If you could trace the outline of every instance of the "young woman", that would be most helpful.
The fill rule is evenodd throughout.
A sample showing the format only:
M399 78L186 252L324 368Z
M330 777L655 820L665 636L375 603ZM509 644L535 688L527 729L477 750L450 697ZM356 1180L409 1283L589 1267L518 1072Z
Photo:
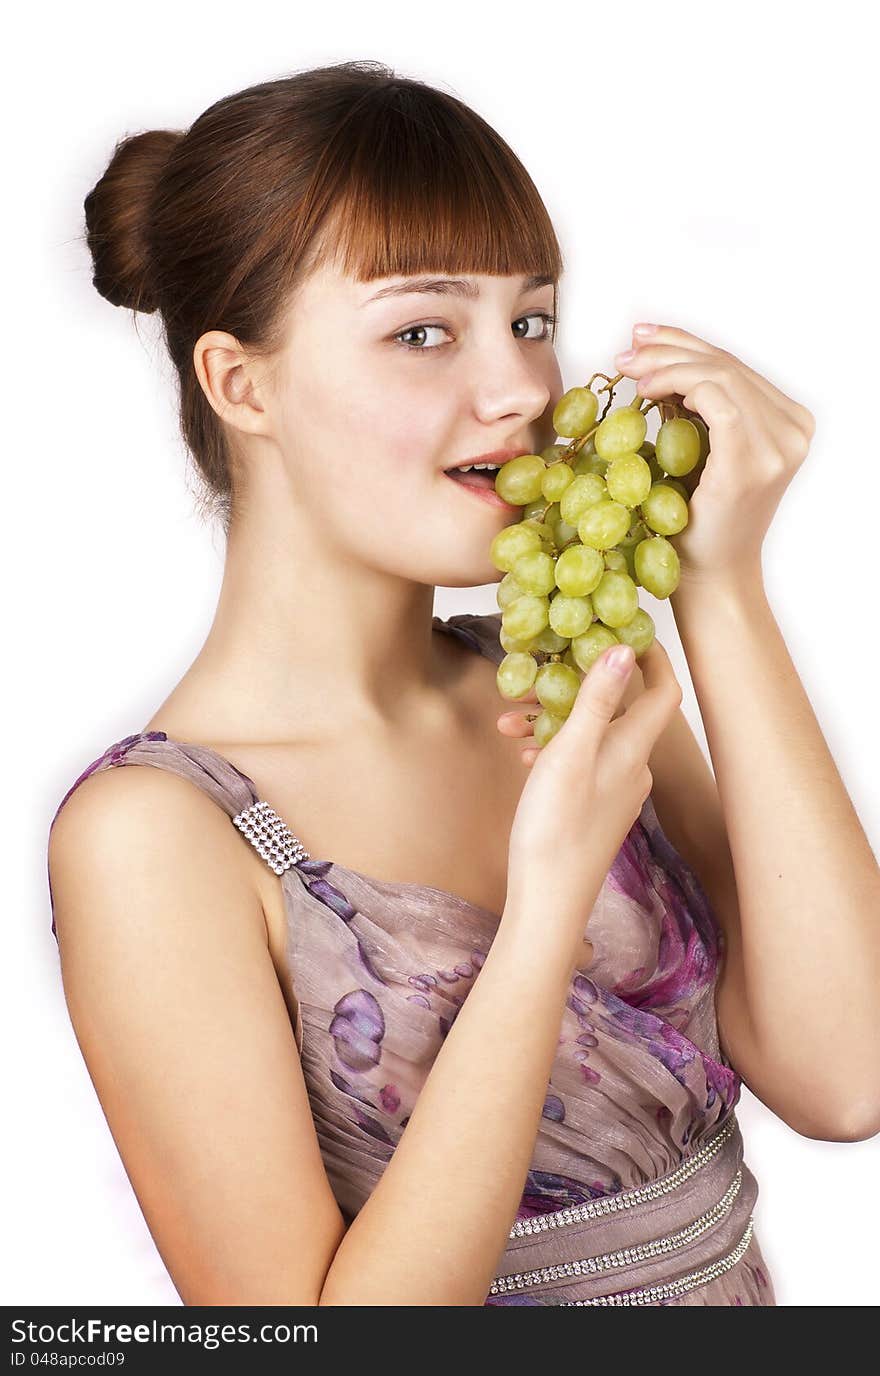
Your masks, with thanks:
M713 451L679 542L683 579L673 601L718 773L718 788L680 710L681 690L659 643L620 672L603 657L584 679L570 719L541 753L530 747L534 694L499 712L500 615L433 617L434 588L497 582L488 545L512 516L487 479L448 471L546 448L563 385L553 347L560 247L533 182L502 138L459 100L372 63L343 63L256 86L217 102L184 133L154 131L122 140L85 206L96 288L112 303L159 315L179 378L182 430L228 544L217 613L201 652L143 728L109 747L66 792L49 832L50 891L66 996L78 1042L151 1232L184 1304L435 1305L774 1305L774 1293L752 1224L756 1192L734 1112L743 1079L798 1132L845 1141L877 1131L878 1108L876 868L761 591L760 544L776 503L808 445L811 415L731 356L678 329L661 328L625 369L651 397L678 394L708 421ZM820 951L823 915L834 900L835 944Z

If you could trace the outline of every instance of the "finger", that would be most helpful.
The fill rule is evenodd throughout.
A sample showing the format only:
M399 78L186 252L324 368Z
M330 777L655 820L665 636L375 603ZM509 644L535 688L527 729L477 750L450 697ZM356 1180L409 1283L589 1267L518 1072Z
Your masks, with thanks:
M650 363L656 360L658 365L665 360L659 355L653 355L657 346L670 346L678 350L711 355L734 365L750 381L791 421L811 436L814 431L814 420L808 409L790 397L763 375L757 372L729 351L719 348L684 330L660 324L653 333L646 335L633 331L633 347L638 350L637 357L622 370L629 376L640 376L644 362L644 371L650 371ZM639 373L632 371L637 365Z
M532 735L534 730L534 721L538 713L532 709L538 704L531 704L517 711L509 711L502 714L497 720L498 731L511 738L521 738Z
M670 344L693 350L700 353L710 353L716 350L714 345L696 335L680 328L669 325L657 324L650 333L643 333L634 325L632 335L634 346L639 348L647 344Z
M609 730L614 732L616 741L627 743L634 758L648 760L656 741L669 724L684 698L666 649L655 638L650 647L638 658L645 689L610 726Z
M617 708L634 666L635 657L630 646L616 645L602 653L594 662L582 680L571 711L564 725L550 741L565 735L570 742L572 735L579 736L580 748L597 747ZM620 651L629 651L624 659L623 672L616 670L609 657Z

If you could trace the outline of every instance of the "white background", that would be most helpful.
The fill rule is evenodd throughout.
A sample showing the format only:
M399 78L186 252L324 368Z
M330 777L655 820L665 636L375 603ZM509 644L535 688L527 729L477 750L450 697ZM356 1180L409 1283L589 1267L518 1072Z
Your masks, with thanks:
M210 624L221 575L223 542L196 518L177 427L170 369L145 318L139 332L91 288L81 205L122 134L155 127L186 127L213 100L255 82L328 62L370 57L446 89L474 106L519 153L545 199L565 252L559 352L566 387L608 367L637 319L677 324L733 352L813 411L818 424L810 455L783 500L765 545L764 572L772 608L875 853L880 839L876 665L876 242L872 243L877 80L858 5L683 4L444 4L440 11L404 3L295 8L262 3L154 4L146 8L95 3L29 12L8 51L16 69L6 76L5 344L4 468L6 872L11 891L3 923L7 1118L3 1173L9 1190L2 1300L8 1304L177 1302L113 1145L67 1018L49 912L44 855L49 822L65 790L107 745L140 728L198 651ZM755 1225L782 1305L876 1304L879 1142L821 1143L798 1136L745 1089L738 1114L760 1192ZM705 745L697 705L668 604L649 603L685 691L684 711ZM494 589L438 590L437 612L495 610ZM827 895L827 942L835 941L834 894Z

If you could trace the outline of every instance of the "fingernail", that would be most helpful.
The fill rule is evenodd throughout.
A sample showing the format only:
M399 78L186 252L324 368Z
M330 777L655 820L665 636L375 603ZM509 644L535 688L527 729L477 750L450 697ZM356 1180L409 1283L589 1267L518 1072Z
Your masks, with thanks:
M616 673L623 675L627 673L631 667L633 656L632 647L624 645L615 648L608 653L607 662L610 668Z
M633 328L634 333L644 335L654 334L658 328L656 324L644 322L641 322L634 325Z

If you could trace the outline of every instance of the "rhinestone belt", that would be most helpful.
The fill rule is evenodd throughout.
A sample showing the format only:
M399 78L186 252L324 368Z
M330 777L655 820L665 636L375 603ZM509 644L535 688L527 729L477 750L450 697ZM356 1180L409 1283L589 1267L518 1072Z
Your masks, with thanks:
M739 1169L720 1200L685 1226L672 1233L621 1249L497 1277L492 1282L488 1295L503 1295L575 1276L591 1276L667 1254L686 1246L719 1223L730 1211L741 1189L743 1172ZM511 1238L535 1235L630 1209L668 1194L681 1186L716 1157L737 1127L736 1119L732 1117L713 1136L669 1174L629 1190L554 1212L516 1221L510 1231ZM754 1223L750 1217L746 1231L728 1255L675 1280L615 1294L560 1303L571 1305L648 1304L702 1284L736 1263L748 1245Z
M734 1130L737 1121L731 1116L720 1130L669 1174L639 1187L568 1208L516 1221L508 1233L511 1239L565 1226L633 1207L646 1201L657 1198L677 1188L704 1166L718 1153Z
M561 1306L596 1306L647 1305L663 1299L670 1298L707 1283L731 1268L741 1259L748 1247L754 1227L754 1219L750 1217L741 1239L729 1254L697 1270L668 1282L629 1291L579 1300L562 1301Z

